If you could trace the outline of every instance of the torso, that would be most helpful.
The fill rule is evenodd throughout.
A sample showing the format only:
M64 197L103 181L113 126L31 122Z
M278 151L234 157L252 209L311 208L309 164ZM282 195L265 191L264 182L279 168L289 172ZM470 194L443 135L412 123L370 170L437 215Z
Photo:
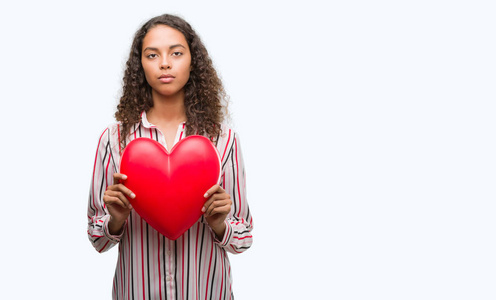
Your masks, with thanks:
M221 243L216 240L205 219L201 217L191 228L176 240L169 240L150 226L133 209L119 242L116 238L110 239L103 233L101 217L106 215L100 192L106 183L105 178L111 179L114 173L120 171L119 166L120 156L119 147L120 143L119 124L114 124L102 133L100 138L89 201L88 216L92 223L88 228L88 234L96 250L103 252L118 244L119 251L114 280L113 299L201 299L206 298L225 299L232 298L231 269L227 253L241 253L251 246L251 215L246 201L244 171L241 154L234 131L222 125L222 132L219 136L219 141L216 146L219 153L222 167L221 185L233 198L232 214L229 218L232 229L231 236ZM142 121L131 128L128 143L137 138L149 138L163 144L172 147L175 142L185 137L184 125L176 121L174 125L167 126L150 124L144 115Z

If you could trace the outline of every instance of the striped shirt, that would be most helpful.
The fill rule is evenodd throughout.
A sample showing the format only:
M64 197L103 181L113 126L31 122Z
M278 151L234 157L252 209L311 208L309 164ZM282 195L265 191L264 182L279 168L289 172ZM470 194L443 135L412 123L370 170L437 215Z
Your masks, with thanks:
M238 137L236 133L224 125L217 141L217 146L221 159L222 168L221 185L231 197L233 207L226 220L226 230L222 240L218 240L203 216L187 231L176 240L170 240L155 230L132 209L120 235L111 235L108 228L109 214L103 201L103 196L107 186L113 184L113 174L119 171L120 154L119 135L119 122L105 129L99 139L94 165L88 205L88 238L98 252L104 252L119 243L119 252L113 284L113 299L233 299L233 293L231 287L231 270L227 253L238 254L248 249L252 243L252 219L246 199L244 166ZM133 127L128 142L138 137L147 137L157 141L166 147L165 138L158 128L148 122L144 112L141 121ZM185 137L185 122L179 125L174 144Z

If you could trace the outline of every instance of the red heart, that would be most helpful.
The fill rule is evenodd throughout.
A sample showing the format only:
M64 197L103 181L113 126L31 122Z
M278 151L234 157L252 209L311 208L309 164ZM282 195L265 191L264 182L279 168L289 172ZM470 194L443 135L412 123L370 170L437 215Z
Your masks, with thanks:
M214 145L206 138L202 136L188 136L177 143L171 150L170 155L164 146L149 138L138 138L130 142L126 147L121 157L120 172L128 176L124 184L137 196L133 199L129 199L136 212L150 225L169 239L175 240L193 225L202 214L201 209L205 202L204 194L214 185L219 183L221 166L219 155Z

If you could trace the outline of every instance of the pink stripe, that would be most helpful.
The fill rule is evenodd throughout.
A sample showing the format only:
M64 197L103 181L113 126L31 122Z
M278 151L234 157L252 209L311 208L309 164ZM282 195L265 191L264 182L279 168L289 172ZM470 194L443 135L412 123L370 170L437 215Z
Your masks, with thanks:
M171 274L170 276L172 276L172 259L171 255L169 255L169 274ZM170 291L171 295L173 295L172 286L172 282L169 283ZM169 239L169 249L173 248L171 246L171 244L172 243Z
M121 145L120 130L119 124L117 124L118 139L119 149L119 156L122 152Z
M233 238L240 240L248 238L252 238L251 234L250 236L240 237L238 237L234 236Z
M128 256L128 269L127 267L128 274L127 278L128 296L128 300L130 300L130 284L131 286L130 280L131 276L130 275L130 269L131 263L130 248L131 246L129 240L130 242L129 234L129 230L130 229L126 230L127 241L128 248L127 246Z
M230 226L226 224L226 228L224 234L224 236L221 242L222 246L223 245L225 244L230 232Z
M221 267L222 272L221 272L222 274L221 287L219 291L219 300L222 300L222 292L224 281L224 258L223 254L224 256L224 251L220 251L221 255L220 254L222 265L222 269Z
M198 278L198 261L197 257L198 247L198 243L200 231L200 226L198 222L197 225L197 232L196 239L195 256L195 278ZM196 295L195 299L198 299L198 289L196 286L195 291L196 289ZM196 282L195 284L197 284Z
M99 250L97 251L100 253L105 249L108 244L110 240L108 240L103 247Z
M207 298L208 292L208 288L210 273L212 259L213 253L213 243L211 243L211 249L209 265L208 270L206 283L205 298L206 300Z
M180 135L179 140L181 140L184 132L185 123L183 123L183 125L182 130Z
M231 275L231 269L230 265L228 270L229 278ZM229 291L229 299L232 299L232 293L233 292Z
M239 208L237 216L239 217L241 213L242 206L241 205L241 196L239 184L239 175L240 177L239 170L238 160L237 145L237 141L235 138L234 142L235 146L236 167L236 174L237 174L236 178L237 182L238 196Z
M123 260L121 259L119 259L120 274L119 274L121 285L121 295L124 295L124 289L125 287L123 283L123 274L122 270Z
M142 285L143 295L143 299L147 299L145 297L145 287L144 268L144 252L143 233L143 221L142 218L140 223L141 233L141 254L142 272Z
M150 290L152 291L156 290L156 275L154 271L155 271L155 265L153 261L153 256L149 256L147 264L148 272L149 275L151 273L152 278L150 283L149 281ZM152 246L149 248L153 248L153 241L152 237L149 238L150 244L147 244L147 249L147 251L149 247L148 246ZM151 234L148 230L147 234L149 235L153 235L153 231Z
M97 159L98 157L98 153L100 146L101 140L103 136L108 129L108 127L102 134L99 139L94 162L93 177L92 187L93 189L93 206L95 209L96 213L95 217L98 216L98 211L95 203L96 195L95 187L94 182L96 166Z
M224 160L225 154L229 145L229 143L231 135L231 130L229 130L229 134L227 142L225 146L224 152L222 156L221 163Z
M158 241L157 258L158 256L158 265L159 283L159 295L160 299L162 299L162 295L161 293L162 289L161 287L162 281L161 277L160 262L160 235L161 234L157 233Z
M234 252L239 253L240 253L242 252L238 252L233 245L230 245L230 246Z
M111 159L112 155L110 150L109 155L109 156L105 172L107 173L105 174L110 174L108 173L108 169ZM106 180L106 190L108 187L108 180Z
M186 239L183 237L185 236L181 237L182 241L182 278L181 285L182 295L182 299L184 299L184 269L185 271L184 264L184 259L185 255L184 250L185 252L184 240Z

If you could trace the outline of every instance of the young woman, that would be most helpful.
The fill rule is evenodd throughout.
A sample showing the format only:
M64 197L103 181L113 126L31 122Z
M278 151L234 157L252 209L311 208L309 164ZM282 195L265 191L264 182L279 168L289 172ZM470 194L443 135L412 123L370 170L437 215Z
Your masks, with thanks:
M226 251L235 254L243 252L252 245L252 219L246 199L244 166L237 134L222 123L225 112L225 92L203 44L189 24L177 16L161 15L150 20L137 31L131 49L124 76L123 93L115 115L118 122L105 129L98 142L88 206L88 237L97 251L103 253L119 243L119 253L113 285L113 299L233 299L231 285L231 269ZM134 199L135 194L122 184L127 178L126 174L119 173L120 155L129 142L138 137L146 137L156 140L170 150L183 137L195 134L202 135L210 138L219 151L222 167L221 183L206 191L202 217L177 240L170 240L148 225L133 209L126 196Z

